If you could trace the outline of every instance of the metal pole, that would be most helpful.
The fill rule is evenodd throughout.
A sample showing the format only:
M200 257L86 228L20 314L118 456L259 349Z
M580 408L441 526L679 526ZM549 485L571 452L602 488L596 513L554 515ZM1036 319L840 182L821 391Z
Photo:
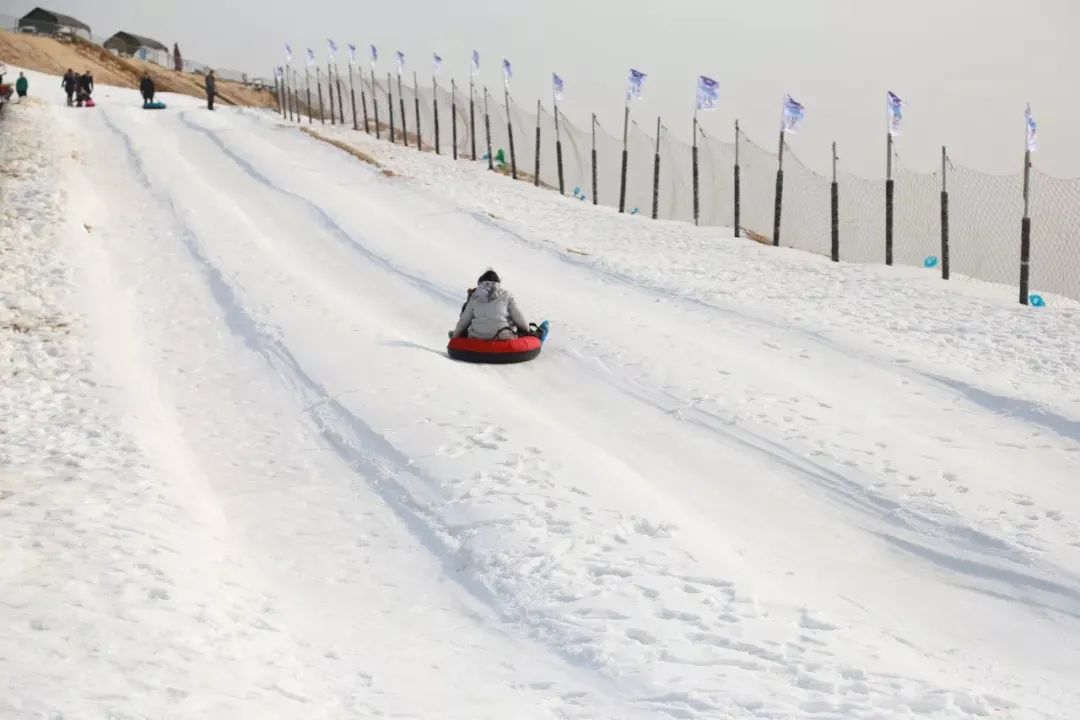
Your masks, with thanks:
M370 127L368 111L366 99L366 94L363 81L363 72L362 67L359 70L360 77L361 97L361 103L364 121L364 125L365 133L370 134Z
M887 169L886 192L886 229L885 246L886 265L893 266L894 220L894 182L892 176L893 154L893 137L890 131L887 136Z
M596 126L597 124L595 112L592 115L592 124L591 128L592 132L591 167L592 191L592 197L594 206L598 204L598 175L597 160L596 137Z
M740 147L740 136L739 121L735 120L735 153L734 176L734 205L733 209L734 213L734 235L736 238L741 237L740 217L741 211L741 182L739 157Z
M358 131L359 129L358 118L356 106L355 88L353 66L350 62L349 69L350 99L353 119L354 131Z
M513 138L513 131L511 117L511 109L508 88L504 82L504 91L505 105L507 117L508 133L508 137L511 160L511 174L513 179L517 180L516 161L516 156Z
M561 195L565 195L563 160L560 131L559 126L559 108L557 102L553 96L554 118L554 124L556 136L556 154L559 191Z
M416 124L416 146L418 150L422 150L423 146L422 139L422 132L420 110L419 90L417 73L414 71L414 109ZM402 105L402 112L404 117L404 105ZM402 95L402 103L404 102ZM406 138L406 146L407 144L407 136Z
M399 73L398 78L399 100L401 123L402 143L408 148L407 125L407 120L401 74ZM417 77L414 70L414 90L416 103L418 101L418 90ZM419 124L417 127L417 149L421 148Z
M783 186L783 154L785 142L784 134L784 130L781 128L779 139L778 164L778 169L776 179L774 210L773 246L779 246L780 242Z
M541 102L538 98L537 105L535 140L536 138L535 149L534 180L534 186L538 187L540 182L541 140L540 113L541 115Z
M1022 221L1021 250L1020 299L1020 304L1029 305L1029 282L1030 260L1031 230L1031 221L1029 215L1029 199L1030 183L1031 153L1030 149L1025 149L1023 190L1024 210Z
M488 91L485 85L483 89L484 99L484 111L485 131L487 154L489 170L494 170L494 161L492 152L490 123L490 119L488 107Z
M331 119L331 124L336 125L334 105L333 69L330 63L328 63L328 87L327 87Z
M949 238L949 203L947 187L947 151L945 146L942 146L942 179L941 202L941 265L942 279L948 280L950 275Z
M475 121L474 85L474 80L470 77L469 112L470 143L472 158L474 162L477 158L476 144Z
M458 158L457 127L456 100L456 82L452 77L451 84L452 91L451 96L452 126L452 151L453 157L456 161Z
M837 165L838 159L836 142L832 142L832 171L831 194L831 260L834 262L839 262L839 197L837 175Z
M656 138L656 146L654 158L653 198L652 209L652 219L656 220L658 216L659 185L660 171L660 141L662 128L661 123L661 119L658 115Z
M318 93L319 107L321 123L325 126L325 116L323 98L323 94L321 84L321 75L320 68L316 67Z
M696 109L693 117L692 134L692 178L693 212L693 219L695 226L699 225L699 178L698 155L698 128L697 113Z
M305 70L306 84L307 106L308 110L309 124L313 124L313 115L312 117L313 109L311 100L310 85L310 71L307 69Z
M276 67L274 71L275 87L275 96L278 102L278 113L284 117L284 107L282 101L281 80L278 76Z
M381 140L381 133L379 121L378 103L374 78L375 70L374 63L370 74L374 123L376 138Z
M440 132L438 108L437 87L437 80L433 74L433 101L434 123L434 142L436 154L441 154L440 139Z
M624 123L623 146L621 162L620 183L619 208L619 213L625 213L626 182L627 178L628 152L628 135L629 113L629 98L628 96L624 109Z
M392 95L392 78L390 73L388 71L387 98L389 121L390 142L393 144L395 140L394 105ZM400 82L400 72L399 74L399 84Z
M344 125L345 123L342 87L340 80L340 72L335 63L335 83L337 91L338 103L338 113L340 124ZM350 74L351 72L351 64L350 66Z

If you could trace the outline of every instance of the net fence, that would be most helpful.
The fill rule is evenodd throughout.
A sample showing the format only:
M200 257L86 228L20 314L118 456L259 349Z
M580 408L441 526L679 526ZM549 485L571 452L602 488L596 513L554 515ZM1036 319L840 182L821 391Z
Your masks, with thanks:
M366 112L374 133L375 104L379 104L379 133L388 140L391 111L396 139L427 150L435 149L435 116L438 111L438 146L441 152L472 160L475 137L476 159L487 162L489 144L495 170L559 191L561 146L562 192L581 201L616 208L620 205L624 120L592 119L586 124L572 122L560 111L557 133L553 106L522 106L500 90L423 81L391 75L381 78L361 69L356 79L358 118ZM896 264L937 269L943 265L942 188L947 187L949 210L949 256L951 272L994 283L1016 285L1019 281L1021 219L1023 212L1023 173L998 177L948 162L938 172L922 173L905 168L898 160L894 164L893 260ZM778 155L739 132L727 140L715 137L697 125L698 224L730 228L735 224L736 189L735 172L738 164L739 234L762 243L773 244ZM625 212L652 217L654 207L659 220L694 221L694 146L671 133L654 118L631 116L626 128ZM1080 299L1080 179L1054 178L1033 169L1031 179L1031 291ZM785 148L780 245L824 256L832 255L831 176L821 175L801 161L789 146ZM841 169L837 171L839 260L856 263L886 263L886 180L861 178ZM343 121L352 125L351 110Z

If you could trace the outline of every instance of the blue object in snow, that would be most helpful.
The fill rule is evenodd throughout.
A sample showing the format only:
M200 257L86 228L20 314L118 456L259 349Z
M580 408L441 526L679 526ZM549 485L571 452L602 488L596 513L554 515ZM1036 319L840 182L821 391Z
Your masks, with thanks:
M578 196L582 194L582 192L580 186L575 186L572 192L573 196L577 197Z
M1036 294L1031 294L1029 297L1029 302L1032 306L1037 307L1045 307L1045 302L1044 298L1040 295Z
M635 215L639 213L639 209L636 207L634 208L633 208L630 214L633 215Z
M929 269L938 266L938 258L935 256L929 256L924 259L924 267Z
M539 333L539 338L542 344L545 340L549 333L550 329L549 321L545 320L540 323L538 327Z

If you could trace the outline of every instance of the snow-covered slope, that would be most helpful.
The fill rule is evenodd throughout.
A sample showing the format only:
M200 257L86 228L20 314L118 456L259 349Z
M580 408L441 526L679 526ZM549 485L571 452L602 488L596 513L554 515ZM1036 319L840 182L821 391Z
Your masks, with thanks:
M618 215L486 172L486 167L389 146L349 131L326 131L378 160L377 168L257 111L206 111L189 99L169 97L170 111L145 113L128 91L105 90L93 112L29 103L4 117L3 319L31 319L31 331L0 334L5 359L0 578L0 715L7 717L854 718L1070 717L1080 705L1075 679L1080 663L1080 363L1076 305L1020 309L1010 288L938 280L912 270L843 265L733 239L721 231ZM442 348L466 289L487 266L495 266L531 316L555 327L542 357L523 367L476 367L449 362Z

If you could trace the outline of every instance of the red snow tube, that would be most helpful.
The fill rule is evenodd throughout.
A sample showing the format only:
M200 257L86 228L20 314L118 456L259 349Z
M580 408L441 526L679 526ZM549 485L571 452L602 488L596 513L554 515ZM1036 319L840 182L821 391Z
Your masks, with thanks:
M531 336L525 336L507 340L487 340L463 337L451 339L447 348L449 356L453 359L466 362L493 364L507 364L525 362L536 358L541 352L542 344L539 338Z

